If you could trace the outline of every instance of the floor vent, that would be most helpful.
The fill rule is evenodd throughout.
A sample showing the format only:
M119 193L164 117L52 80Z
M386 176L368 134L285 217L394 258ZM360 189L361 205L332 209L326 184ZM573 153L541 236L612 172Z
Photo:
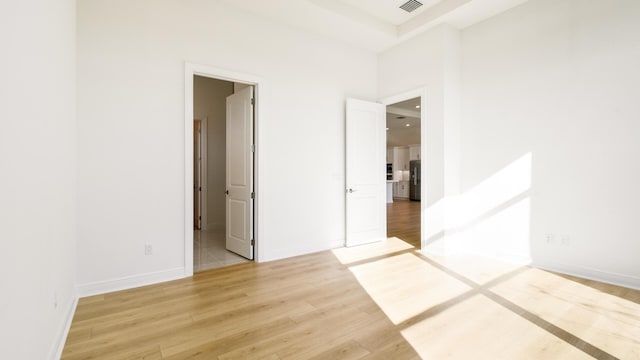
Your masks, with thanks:
M423 4L418 1L414 0L410 0L400 6L400 8L410 13L411 12L412 12L418 8L423 5Z

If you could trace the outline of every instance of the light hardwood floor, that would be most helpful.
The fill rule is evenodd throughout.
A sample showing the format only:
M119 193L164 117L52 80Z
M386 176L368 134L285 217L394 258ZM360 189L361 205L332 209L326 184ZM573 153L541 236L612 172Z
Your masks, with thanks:
M440 258L423 256L408 242L393 237L384 242L359 247L338 249L267 263L245 263L198 273L192 278L87 298L80 299L62 359L443 359L640 359L640 292L632 290L482 258ZM398 206L420 204L406 202Z
M393 203L387 203L387 236L392 237L397 237L419 249L420 247L420 201L414 201L395 198Z

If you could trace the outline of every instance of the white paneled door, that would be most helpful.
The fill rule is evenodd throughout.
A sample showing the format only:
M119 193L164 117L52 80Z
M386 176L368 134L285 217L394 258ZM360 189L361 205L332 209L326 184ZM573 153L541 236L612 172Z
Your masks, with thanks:
M226 101L226 230L226 248L231 251L249 259L253 259L253 150L253 87L249 86L228 97Z
M379 241L386 239L386 116L385 105L353 99L347 99L346 106L346 246L352 246Z

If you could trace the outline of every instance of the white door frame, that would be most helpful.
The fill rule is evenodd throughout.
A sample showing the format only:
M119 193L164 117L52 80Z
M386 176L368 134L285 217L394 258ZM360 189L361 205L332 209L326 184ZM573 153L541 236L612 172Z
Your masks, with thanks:
M255 107L254 122L254 141L255 145L254 164L254 190L255 194L254 207L254 237L255 241L254 254L254 261L259 262L262 257L263 246L261 242L262 236L262 207L260 193L261 185L259 176L261 167L260 157L261 151L261 136L260 125L263 112L263 106L260 98L261 92L264 92L264 81L260 78L253 75L235 72L208 66L185 62L185 110L184 117L185 145L184 194L185 198L184 209L184 276L193 276L193 162L193 100L194 96L193 91L194 76L196 75L233 82L246 84L254 86Z
M420 121L421 125L420 138L421 142L420 151L420 159L426 160L426 148L427 150L426 141L427 138L426 133L427 128L426 124L427 118L427 87L423 87L381 99L380 102L386 106L418 97L420 97ZM426 201L427 178L425 175L427 166L421 166L421 172L420 176L421 180L421 211L420 219L421 239L421 250L424 249L426 234L425 218L424 216L425 210L423 205Z
M207 143L208 135L207 137L208 125L208 117L204 117L203 119L194 119L194 121L200 121L201 127L201 135L200 139L201 145L201 189L201 210L200 208L201 223L200 221L201 230L208 230L208 210L206 205L207 203L207 170L208 152Z

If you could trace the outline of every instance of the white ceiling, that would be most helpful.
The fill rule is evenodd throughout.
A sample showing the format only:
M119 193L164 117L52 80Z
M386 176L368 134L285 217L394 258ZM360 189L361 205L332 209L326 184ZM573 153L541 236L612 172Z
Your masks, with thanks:
M395 146L404 146L414 144L420 144L420 132L421 124L420 109L415 106L420 105L420 97L387 106L387 144L388 147Z
M377 53L383 51L435 26L445 23L461 29L486 19L529 0L418 0L425 4L410 14L399 8L407 0L224 0L220 0L229 5L260 16L314 33L330 37Z
M419 0L423 5L410 13L404 10L400 9L401 5L407 2L407 0L340 0L340 1L361 11L367 14L378 18L390 24L397 26L404 23L413 18L442 1L443 0Z

